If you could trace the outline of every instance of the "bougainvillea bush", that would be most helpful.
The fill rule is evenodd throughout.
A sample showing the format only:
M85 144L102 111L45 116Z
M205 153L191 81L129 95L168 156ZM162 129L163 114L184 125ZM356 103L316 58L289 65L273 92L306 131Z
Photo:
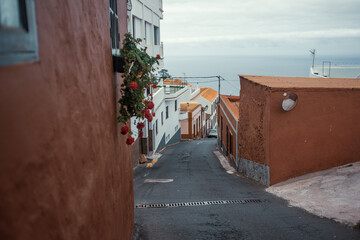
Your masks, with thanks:
M122 50L120 48L120 55L125 59L124 74L121 76L125 79L121 87L121 97L118 101L120 105L119 115L117 119L123 126L121 129L121 133L128 136L126 142L129 146L134 142L134 138L132 136L132 132L127 125L130 119L134 116L138 119L147 119L150 123L153 118L151 111L154 107L154 104L152 100L152 94L145 96L146 89L157 88L157 80L152 74L155 70L155 68L158 64L158 60L161 56L153 57L149 56L146 52L146 48L140 47L141 39L134 39L130 33L126 33L123 42ZM139 130L139 136L143 135L142 130L145 126L144 122L139 122L137 126Z

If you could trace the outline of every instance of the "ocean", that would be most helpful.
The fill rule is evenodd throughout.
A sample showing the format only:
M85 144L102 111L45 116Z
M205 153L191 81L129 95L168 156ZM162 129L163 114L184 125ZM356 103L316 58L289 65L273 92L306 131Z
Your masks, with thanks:
M194 77L220 76L225 79L220 82L221 85L220 90L221 94L234 95L239 95L240 89L240 83L238 75L284 76L289 77L309 77L309 70L312 64L312 56L300 58L292 57L273 57L267 56L263 57L255 56L196 56L192 57L188 56L165 56L164 61L164 68L168 70L170 75L174 77L180 77L195 86L208 87L218 90L218 80L216 77L212 78L189 78ZM334 64L356 65L360 65L360 58L327 58L315 58L315 65L322 65L322 61L330 61Z

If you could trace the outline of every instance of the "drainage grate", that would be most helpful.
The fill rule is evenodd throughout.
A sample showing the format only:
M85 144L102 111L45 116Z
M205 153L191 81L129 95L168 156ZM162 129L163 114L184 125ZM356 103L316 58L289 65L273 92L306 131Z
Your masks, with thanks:
M196 206L215 205L234 204L239 204L256 203L260 203L265 202L264 200L256 199L246 199L244 200L225 200L209 201L193 202L173 203L162 203L156 204L158 203L150 204L137 204L136 203L135 208L158 208L177 207L187 207Z

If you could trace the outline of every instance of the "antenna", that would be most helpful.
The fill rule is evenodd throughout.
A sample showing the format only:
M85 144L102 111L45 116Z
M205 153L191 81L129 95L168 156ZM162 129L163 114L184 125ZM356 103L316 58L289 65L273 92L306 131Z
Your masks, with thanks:
M316 51L316 49L313 49L309 50L312 55L313 55L313 59L312 68L314 68L314 63Z

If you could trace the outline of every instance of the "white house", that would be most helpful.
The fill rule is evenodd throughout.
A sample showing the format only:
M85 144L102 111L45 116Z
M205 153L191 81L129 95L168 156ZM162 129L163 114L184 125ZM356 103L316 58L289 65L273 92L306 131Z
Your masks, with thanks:
M215 90L211 88L205 87L201 87L199 92L197 88L194 93L197 93L197 95L194 94L191 100L200 103L205 110L206 115L205 120L206 121L205 125L205 129L209 129L216 128L217 126L217 119L216 110L217 106L216 104L218 101L218 91Z
M134 38L142 38L142 46L147 48L146 52L151 56L155 56L160 55L162 59L164 55L163 50L163 44L160 40L160 22L163 18L163 5L162 0L129 0L132 6L131 11L128 11L128 30ZM159 69L164 67L163 60L159 60Z
M160 22L163 18L163 7L162 0L128 0L128 30L134 38L138 38L142 39L141 47L146 47L146 52L151 56L155 56L160 55L161 59L164 57L163 48L163 44L160 40ZM161 112L165 112L166 108L162 99L164 98L164 91L160 87L157 89L153 89L153 101L156 108L151 111L156 113L152 122L148 122L146 119L142 120L136 120L135 116L131 120L131 128L135 142L133 145L133 155L134 163L136 163L139 157L139 154L147 154L156 151L162 139L159 140L159 136L165 134L165 130L161 130L159 134L161 117ZM145 122L145 127L143 130L143 137L139 139L138 136L139 133L136 127L138 122ZM163 69L164 64L162 59L159 62L158 69ZM166 128L167 136L171 131ZM171 140L166 139L168 143Z
M153 144L153 148L155 152L160 150L167 145L172 143L179 142L181 139L180 109L180 102L184 99L188 99L190 95L191 91L190 85L173 85L169 84L165 81L160 83L161 84L153 94L154 101L155 107L155 116L152 123Z

